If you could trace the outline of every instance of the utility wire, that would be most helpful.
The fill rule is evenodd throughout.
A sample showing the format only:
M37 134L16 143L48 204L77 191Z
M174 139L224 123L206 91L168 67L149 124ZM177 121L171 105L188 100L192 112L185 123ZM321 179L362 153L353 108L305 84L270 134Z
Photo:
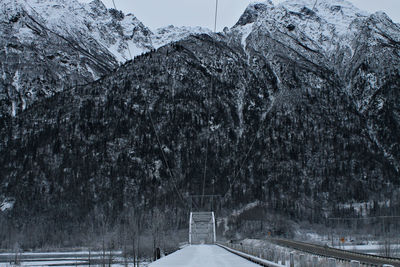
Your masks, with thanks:
M239 176L244 164L248 157L252 149L257 138L257 136L261 128L262 122L264 121L261 121L259 127L251 144L241 164L240 165L239 170L236 174L227 191L223 196L222 198L224 199L228 194L231 190L238 177ZM312 9L313 12L318 2L318 0L316 0ZM273 103L272 103L270 108L267 112L267 115L273 106ZM218 4L218 0L216 0L217 2L217 6ZM308 21L307 20L306 27L308 23Z
M356 218L358 217L344 218L337 217L331 218L326 218L329 220L335 220L339 221L341 220L345 221L360 220L378 219L400 219L400 216L373 216L371 217L362 217Z
M249 148L242 162L239 166L239 169L235 176L233 180L230 184L227 191L222 197L222 199L226 199L225 198L232 189L234 184L239 176L244 164L246 161L254 145L260 131L263 125L263 123L267 116L274 106L274 100L273 100L269 107L268 111L267 109L266 111L264 119L263 119L259 122L259 126L257 130Z
M169 165L162 147L158 133L155 127L155 125L146 101L146 112L148 113L151 123L153 130L156 136L157 141L162 155L164 162L168 170L169 175L171 178L175 191L183 205L184 206L186 206L187 203L184 200L182 195L178 189L176 180Z
M216 32L217 24L218 9L218 0L216 0L215 15L214 31L215 32Z
M318 2L318 0L316 0L313 6L312 11L314 12L316 6ZM309 22L309 20L307 20L305 25L304 28L306 28Z
M133 59L131 51L128 43L129 42L127 39L127 47L129 55L131 60ZM117 10L116 3L115 5L115 0L112 0L113 4L115 10ZM132 41L133 43L133 40Z
M207 138L206 142L205 159L204 165L203 180L202 191L201 204L201 208L203 205L203 201L205 193L206 176L207 170L208 151L209 147L209 142L210 132L209 128L210 112L210 97L209 88L207 91L206 101L207 117ZM213 83L212 81L212 85L213 87Z
M209 129L209 120L210 114L209 97L210 99L209 92L209 88L207 91L206 103L207 107L207 137L205 154L205 158L203 175L202 194L200 203L201 207L203 206L203 202L205 193L206 175L207 171L208 149L209 147L209 134L210 136ZM215 33L216 31L217 24L218 8L218 0L216 0L215 12L214 31Z

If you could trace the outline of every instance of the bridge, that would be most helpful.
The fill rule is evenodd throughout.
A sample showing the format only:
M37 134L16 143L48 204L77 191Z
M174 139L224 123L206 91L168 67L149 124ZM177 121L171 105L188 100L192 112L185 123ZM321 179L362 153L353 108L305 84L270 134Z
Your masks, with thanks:
M239 256L233 254L223 248L216 245L190 245L170 255L152 263L148 267L224 267L222 266L231 267L258 267L260 266L247 260Z
M217 244L213 245L189 245L174 253L150 264L149 267L222 267L254 267L258 266L271 267L282 267L286 266L291 267L361 267L400 267L400 259L388 258L345 251L336 250L331 255L329 251L324 254L313 254L304 250L304 243L300 243L295 242L299 250L287 249L284 247L278 247L271 249L245 247L237 244L233 245L226 244L226 245ZM291 246L293 246L294 241L291 241ZM354 256L357 260L352 259Z
M188 245L174 253L160 259L150 264L149 267L246 267L254 267L258 266L273 267L295 266L302 267L317 267L321 266L334 267L361 267L365 266L388 267L400 267L400 259L364 254L295 241L280 239L269 239L267 245L256 247L247 246L240 243L217 243L216 236L215 216L214 212L206 212L191 212L190 216Z
M215 244L216 240L215 217L213 212L190 212L189 229L189 244Z

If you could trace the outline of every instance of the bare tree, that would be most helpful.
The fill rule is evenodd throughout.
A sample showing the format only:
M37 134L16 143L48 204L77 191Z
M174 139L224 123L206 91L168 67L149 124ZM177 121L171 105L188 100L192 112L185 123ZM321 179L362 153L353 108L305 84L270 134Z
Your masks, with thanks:
M127 211L127 217L128 226L127 226L129 234L132 244L132 252L133 262L134 266L139 266L139 260L138 262L140 245L139 227L140 217L140 213L132 207L129 207Z
M157 208L152 209L151 220L151 232L153 244L153 261L157 260L160 256L161 235L163 231L164 214Z

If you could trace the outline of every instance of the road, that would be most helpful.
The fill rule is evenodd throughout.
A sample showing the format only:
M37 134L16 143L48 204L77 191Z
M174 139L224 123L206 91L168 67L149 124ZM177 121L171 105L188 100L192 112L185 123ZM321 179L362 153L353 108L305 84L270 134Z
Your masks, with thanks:
M149 267L260 267L260 266L234 254L216 245L191 245L193 246L188 246L157 261L150 264Z
M290 248L301 251L330 258L334 258L347 261L354 260L358 261L361 263L370 265L381 266L384 264L394 265L392 266L400 267L400 259L392 258L388 258L377 256L359 253L328 247L320 246L313 244L290 240L280 239L272 239L271 242L281 246L289 247Z

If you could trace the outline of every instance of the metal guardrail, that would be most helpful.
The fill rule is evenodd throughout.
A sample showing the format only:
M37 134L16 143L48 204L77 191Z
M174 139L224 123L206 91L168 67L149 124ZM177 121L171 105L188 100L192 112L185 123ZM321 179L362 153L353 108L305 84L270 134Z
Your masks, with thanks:
M329 247L325 247L313 244L297 241L288 240L284 239L271 239L270 242L282 246L287 247L310 254L328 258L334 258L341 261L345 261L350 262L353 260L359 261L362 265L363 264L371 266L375 266L392 265L396 267L400 267L400 258L385 257L383 256L366 254Z
M254 256L240 251L218 243L216 245L220 246L220 247L225 249L230 252L248 260L255 263L265 267L283 267L286 265L283 265L269 261L266 260L259 257Z

